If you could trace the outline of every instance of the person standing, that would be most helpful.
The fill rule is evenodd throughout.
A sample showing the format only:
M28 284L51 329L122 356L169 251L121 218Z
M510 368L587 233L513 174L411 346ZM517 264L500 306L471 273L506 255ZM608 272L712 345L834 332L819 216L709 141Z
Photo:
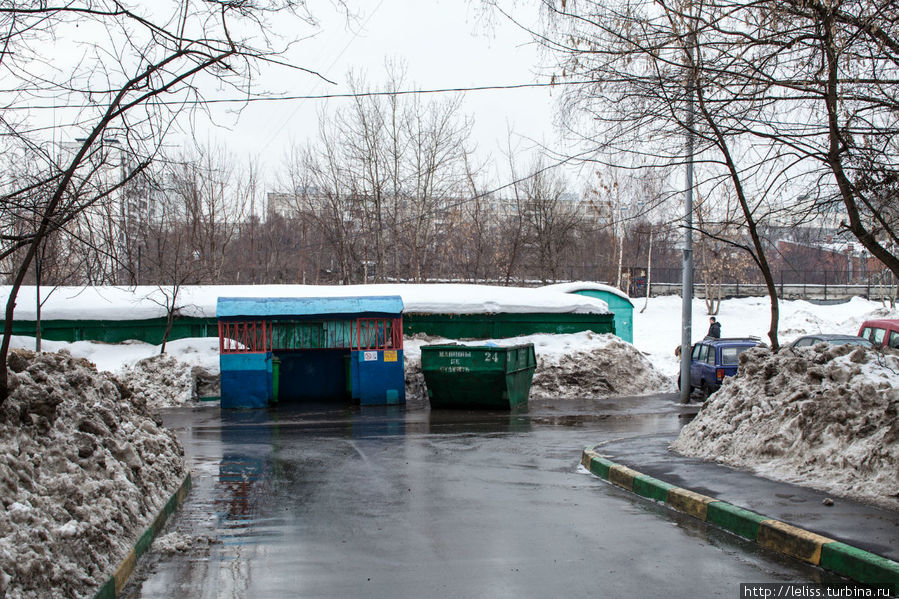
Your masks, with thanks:
M713 315L710 319L710 325L707 333L707 337L720 338L721 334L721 325L717 322L715 317Z

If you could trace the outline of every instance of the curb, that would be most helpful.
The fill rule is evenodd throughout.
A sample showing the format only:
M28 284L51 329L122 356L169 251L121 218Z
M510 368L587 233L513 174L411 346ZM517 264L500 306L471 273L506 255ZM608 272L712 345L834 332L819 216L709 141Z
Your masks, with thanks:
M192 484L190 473L188 473L176 492L172 495L150 525L139 538L127 557L121 562L114 572L102 585L92 599L114 599L123 588L136 567L137 561L150 547L154 539L163 528L168 518L183 502Z
M602 456L593 447L583 450L581 462L591 473L615 485L644 497L663 503L673 509L717 526L766 548L828 570L862 584L884 586L894 595L899 595L899 563L841 542L686 489L680 488L613 462Z

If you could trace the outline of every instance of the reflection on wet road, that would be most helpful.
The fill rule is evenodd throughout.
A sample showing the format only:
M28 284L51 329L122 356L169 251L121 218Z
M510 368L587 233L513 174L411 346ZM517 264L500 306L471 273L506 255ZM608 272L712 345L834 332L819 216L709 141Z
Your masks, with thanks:
M151 552L123 596L142 599L179 596L208 598L365 597L685 597L737 596L740 582L811 581L816 570L766 553L743 541L600 481L577 468L583 447L611 439L668 433L673 437L697 407L681 407L674 395L531 404L529 411L520 413L430 411L426 405L374 408L320 406L266 411L172 410L163 415L185 443L195 483L185 506L166 531L202 539L182 553Z

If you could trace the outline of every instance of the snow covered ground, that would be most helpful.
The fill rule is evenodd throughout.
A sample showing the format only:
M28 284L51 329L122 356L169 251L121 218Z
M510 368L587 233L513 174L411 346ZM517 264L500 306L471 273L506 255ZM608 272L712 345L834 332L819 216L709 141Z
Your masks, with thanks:
M838 333L856 335L862 321L873 318L899 318L899 310L889 310L880 303L857 297L845 303L830 305L819 305L800 300L779 302L779 341L782 346L802 335L816 333ZM653 365L665 375L676 377L679 371L679 363L674 353L675 348L680 345L682 301L677 295L650 299L644 312L640 312L646 303L644 299L635 299L634 328L634 345L648 355ZM770 303L767 298L752 297L724 300L716 317L722 326L722 337L758 336L763 343L770 343L767 336L770 318ZM692 306L693 342L703 338L708 328L709 318L703 300L694 300Z

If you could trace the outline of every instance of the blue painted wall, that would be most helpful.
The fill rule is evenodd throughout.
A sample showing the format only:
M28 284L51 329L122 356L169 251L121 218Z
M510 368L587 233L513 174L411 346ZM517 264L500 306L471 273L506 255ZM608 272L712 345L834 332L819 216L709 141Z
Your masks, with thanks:
M391 350L381 351L373 350L371 351L352 351L351 356L351 375L353 382L353 398L358 400L361 405L392 405L405 403L405 385L403 355L403 350Z
M221 388L221 408L254 408L267 407L272 394L272 365L270 353L251 353L247 354L220 354Z

